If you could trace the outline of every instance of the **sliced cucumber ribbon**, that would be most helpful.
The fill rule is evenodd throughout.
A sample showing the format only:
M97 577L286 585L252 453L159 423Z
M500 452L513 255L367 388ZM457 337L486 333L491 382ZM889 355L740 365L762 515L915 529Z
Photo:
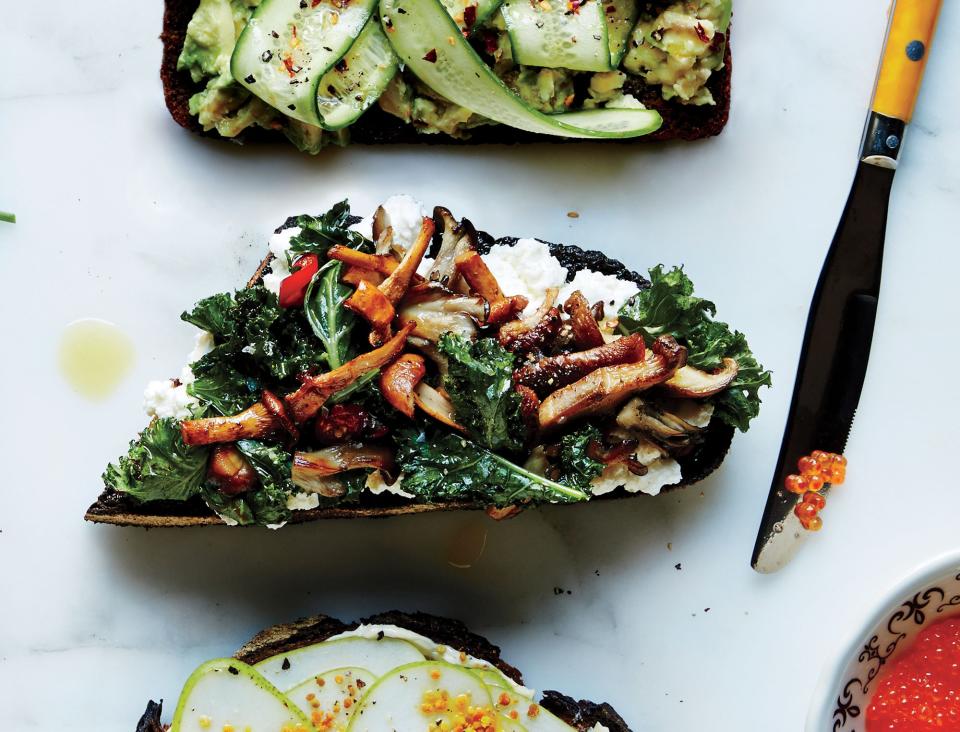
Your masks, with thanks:
M642 136L658 130L663 119L655 110L621 109L603 109L553 115L546 115L528 105L502 82L475 52L439 0L380 0L380 18L389 39L401 61L422 81L441 96L486 118L516 128L535 133L572 138L621 139Z
M611 56L608 38L608 26L600 0L504 0L501 10L510 38L514 59L519 64L532 66L602 72L611 70ZM569 8L576 2L575 8Z
M326 75L348 52L370 19L376 7L376 0L351 0L338 6L328 0L305 2L298 0L265 0L253 14L239 37L231 59L231 73L234 79L268 104L288 116L311 125L322 126L323 122L317 96L319 85Z

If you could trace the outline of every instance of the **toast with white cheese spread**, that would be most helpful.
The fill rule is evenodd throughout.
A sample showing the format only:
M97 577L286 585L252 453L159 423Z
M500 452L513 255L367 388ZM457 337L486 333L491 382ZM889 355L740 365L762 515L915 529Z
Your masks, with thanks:
M746 430L760 406L758 391L771 377L755 360L742 334L713 319L714 304L695 295L683 269L652 268L648 280L599 252L530 239L494 238L438 206L430 217L413 198L393 197L362 225L343 202L321 216L291 217L272 237L269 254L245 289L204 299L181 318L200 328L197 347L179 378L149 384L144 405L153 422L104 475L105 491L85 515L89 521L140 526L182 526L224 523L276 526L322 518L370 517L460 509L484 509L497 519L543 503L573 503L659 492L700 481L722 463L735 428Z
M609 704L574 699L551 690L540 695L524 686L520 672L501 658L500 649L484 638L469 631L462 622L421 613L391 611L350 624L322 615L266 629L248 642L231 658L204 663L187 681L172 719L171 732L199 729L243 729L255 719L260 728L292 732L320 729L346 729L350 732L384 732L383 718L396 729L455 729L506 732L629 732L629 727ZM166 731L161 704L151 701L136 728L137 732Z
M729 35L732 0L571 0L531 3L508 0L356 0L348 5L335 0L305 4L290 0L165 0L161 75L166 104L175 121L192 132L242 142L286 140L313 155L328 145L410 143L474 144L572 140L693 140L720 134L729 117L731 66Z

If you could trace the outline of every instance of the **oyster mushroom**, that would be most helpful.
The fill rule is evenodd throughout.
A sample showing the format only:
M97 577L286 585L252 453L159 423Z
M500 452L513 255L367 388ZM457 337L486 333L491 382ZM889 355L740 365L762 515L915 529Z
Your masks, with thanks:
M721 392L728 388L738 374L738 364L733 358L724 358L721 370L710 373L688 365L680 369L667 381L662 386L663 390L674 396L699 399L709 397Z
M597 320L591 307L581 292L577 290L572 293L563 305L563 309L570 317L569 323L571 327L574 342L580 350L595 348L604 344L605 340L598 325Z
M391 476L396 476L396 465L392 451L387 447L365 445L361 443L348 443L310 452L294 452L291 474L291 481L301 489L330 497L342 496L343 488L338 482L328 480L333 476L350 470L361 469L378 469Z
M483 298L488 304L488 317L487 322L491 324L500 324L512 319L526 307L528 303L527 298L517 295L508 297L502 291L495 277L476 250L471 248L456 257L455 262L456 269L474 292Z
M519 354L526 354L541 348L553 339L560 330L562 323L559 310L554 305L558 292L558 288L548 288L545 293L544 301L533 315L519 320L510 321L501 326L497 336L499 344L511 352Z
M414 390L426 374L426 366L424 358L420 355L407 353L401 356L381 373L379 384L381 393L389 404L409 418L413 418L415 405Z
M636 397L628 402L618 414L616 420L618 426L631 432L637 432L649 437L653 441L671 448L681 448L689 446L693 437L700 432L700 428L686 421L657 404L646 400L641 397Z
M447 208L437 206L434 210L434 220L440 235L441 244L427 278L442 285L455 292L465 293L466 287L457 271L455 263L458 256L471 249L475 249L477 244L477 236L473 225L466 219L459 223Z
M588 350L548 357L523 365L514 371L513 379L516 384L531 388L541 397L575 382L598 368L626 363L634 363L643 360L645 352L643 337L639 334L634 334Z
M441 392L424 382L419 382L414 391L414 400L417 406L430 416L443 424L462 432L467 430L456 421L455 408L449 398Z
M632 395L666 381L685 361L687 351L670 336L661 336L655 341L642 362L603 367L595 370L583 378L551 394L542 402L539 413L541 430L549 430L560 426L571 420L613 410Z
M454 293L436 282L416 284L409 290L399 307L400 319L406 321L416 321L417 325L412 333L413 337L436 343L444 332L452 332L471 340L475 338L478 330L477 323L483 321L486 315L486 304L482 298Z

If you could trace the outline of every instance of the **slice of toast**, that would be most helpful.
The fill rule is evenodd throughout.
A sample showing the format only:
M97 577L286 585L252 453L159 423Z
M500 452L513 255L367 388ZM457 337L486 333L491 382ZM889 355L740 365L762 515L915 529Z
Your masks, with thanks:
M656 133L621 142L684 140L691 141L718 135L726 125L730 112L732 58L728 39L723 68L713 73L707 85L716 104L699 106L664 100L659 87L649 86L631 78L624 91L632 94L648 108L657 110L663 118L663 125ZM185 40L187 26L198 6L200 0L166 0L162 34L163 54L160 74L167 108L176 122L188 130L201 135L243 142L285 141L282 132L251 127L236 138L223 138L216 131L204 132L197 120L189 111L189 98L203 87L192 80L188 72L177 70L177 62ZM421 134L413 127L373 105L350 128L350 142L361 144L509 144L539 142L570 142L574 140L535 134L501 125L488 125L472 129L470 139L457 139L444 134Z
M97 523L150 527L180 527L223 524L222 520L198 497L187 501L159 501L143 503L111 488L106 488L86 512L85 519ZM294 511L289 523L299 523L321 519L382 517L440 511L485 509L487 505L477 502L420 503L386 493L376 495L365 491L355 504ZM721 464L729 449L735 429L715 417L702 432L703 442L690 454L676 458L681 467L682 481L663 490L675 489L698 482L709 475ZM562 244L547 243L551 253L568 271L571 280L578 271L586 269L634 282L643 289L650 283L642 276L601 252ZM518 240L514 237L495 238L483 231L477 231L477 250L485 255L493 245L514 245ZM591 498L589 502L639 496L621 490ZM261 263L246 286L254 286L270 265L269 255ZM295 219L288 219L276 232L295 226Z
M488 662L517 683L524 683L520 671L503 660L498 647L483 637L473 633L460 621L418 612L387 611L352 623L344 623L334 618L319 615L272 627L260 632L233 655L238 660L252 665L268 657L292 651L307 645L321 642L339 633L355 628L360 624L394 625L427 637L441 644ZM612 732L631 732L626 723L609 704L575 699L555 691L545 691L539 704L580 732L588 732L598 723ZM161 719L161 704L150 701L136 728L136 732L163 732L164 728Z

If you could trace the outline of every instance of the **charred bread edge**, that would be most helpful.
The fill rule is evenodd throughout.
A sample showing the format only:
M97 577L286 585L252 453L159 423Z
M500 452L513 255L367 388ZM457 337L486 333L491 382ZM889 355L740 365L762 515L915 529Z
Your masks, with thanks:
M84 519L97 523L149 527L183 527L205 525L218 525L223 523L199 497L186 501L158 501L140 504L133 499L110 488L105 488L95 503L88 508ZM473 502L417 503L389 494L374 495L364 493L360 505L326 507L293 512L290 523L301 523L319 519L383 517L441 511L464 510L481 510L486 506ZM730 447L734 432L734 428L714 418L704 431L704 442L691 454L678 459L684 479L679 484L663 487L666 491L696 483L710 475L722 462ZM578 270L587 269L634 282L642 289L650 285L647 280L621 263L596 250L584 250L575 246L546 242L551 252L569 272L569 280ZM518 239L514 237L494 238L481 230L478 234L478 250L485 255L494 244L514 245ZM267 270L271 258L268 254L246 286L253 286ZM591 501L627 498L642 495L616 491L606 495L594 497ZM295 226L295 219L290 217L276 232Z
M728 30L728 37L723 68L713 73L707 85L715 99L716 105L692 106L663 100L659 88L637 82L624 87L648 107L659 111L663 118L663 126L653 134L620 142L681 140L690 141L718 135L728 122L730 108L732 63ZM509 144L539 142L572 142L561 138L534 134L502 126L488 126L475 129L468 140L455 139L444 134L425 134L374 105L350 126L351 144ZM199 0L166 0L161 38L163 51L160 75L162 81L166 106L174 120L183 127L200 135L224 139L216 131L204 132L196 118L189 113L189 98L202 87L192 81L189 73L177 71L177 63L186 35L187 26L197 7ZM266 142L283 140L282 132L251 127L232 141L239 142Z
M292 651L310 644L319 643L337 634L364 624L395 625L423 635L441 644L463 651L476 658L487 661L518 683L523 683L521 673L502 659L499 648L483 637L469 631L462 622L421 612L409 613L394 610L379 614L348 624L327 616L319 615L272 627L260 632L238 650L233 656L244 663L254 664L270 656ZM545 691L540 704L580 732L587 732L597 723L604 725L612 732L631 732L626 723L609 704L574 699L554 691ZM162 732L161 703L150 701L137 727L135 732Z

